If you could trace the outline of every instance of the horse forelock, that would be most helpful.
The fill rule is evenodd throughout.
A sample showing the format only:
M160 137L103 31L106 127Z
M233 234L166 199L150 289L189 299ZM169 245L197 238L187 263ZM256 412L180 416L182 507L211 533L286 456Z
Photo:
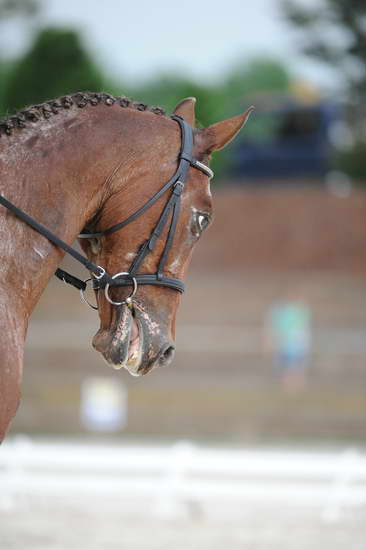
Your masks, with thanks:
M31 106L21 110L13 115L0 119L0 139L2 135L11 135L14 130L28 127L40 121L49 119L60 112L70 109L76 108L81 109L90 106L104 105L111 106L116 104L123 108L131 108L140 111L148 111L158 115L165 115L165 111L160 107L150 107L143 103L134 101L128 97L116 96L103 92L90 92L78 92L39 104Z

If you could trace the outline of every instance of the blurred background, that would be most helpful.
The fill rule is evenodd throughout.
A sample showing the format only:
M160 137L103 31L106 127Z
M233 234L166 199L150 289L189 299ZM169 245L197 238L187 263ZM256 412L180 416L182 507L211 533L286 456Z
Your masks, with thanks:
M259 0L249 4L238 0L193 2L141 1L137 5L116 0L75 3L70 0L0 0L0 118L28 105L80 90L105 91L171 109L185 96L197 97L197 120L202 127L237 114L253 104L257 108L236 141L213 159L215 220L195 252L178 319L177 353L173 366L136 380L123 371L111 371L91 348L91 338L98 328L98 317L80 301L74 290L52 280L32 318L27 345L21 407L0 454L0 548L78 548L86 542L90 548L120 548L129 543L134 548L215 548L286 549L295 547L288 537L289 527L296 537L296 548L366 549L366 392L366 64L366 5L358 0ZM71 260L63 262L74 274L85 275ZM153 541L147 534L157 527L159 533Z

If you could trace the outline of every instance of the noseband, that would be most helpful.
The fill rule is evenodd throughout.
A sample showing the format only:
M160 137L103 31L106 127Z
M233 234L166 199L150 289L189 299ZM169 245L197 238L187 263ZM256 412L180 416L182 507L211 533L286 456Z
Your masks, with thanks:
M91 239L109 235L123 228L143 214L165 194L168 190L172 191L150 236L140 247L138 252L127 271L118 273L112 276L108 274L104 268L91 262L9 201L0 195L0 203L37 231L43 235L54 244L67 252L91 271L93 278L83 281L60 269L56 271L55 275L64 282L72 285L80 290L83 300L96 310L83 296L87 286L87 282L91 280L94 291L104 289L106 299L112 304L117 306L124 304L131 306L133 297L137 291L138 285L155 285L164 286L183 293L185 289L184 283L178 279L166 276L164 270L172 246L180 211L181 197L188 175L188 171L191 166L199 170L209 177L214 177L211 169L193 157L193 129L183 118L174 115L170 117L179 124L181 132L181 147L179 155L179 162L176 172L165 185L138 210L123 221L101 232L89 233L83 233L78 236L82 239ZM157 242L168 222L171 213L171 219L165 245L155 274L137 273L140 267L148 254L154 250ZM110 288L132 286L132 290L129 296L121 302L116 302L111 299L109 293Z

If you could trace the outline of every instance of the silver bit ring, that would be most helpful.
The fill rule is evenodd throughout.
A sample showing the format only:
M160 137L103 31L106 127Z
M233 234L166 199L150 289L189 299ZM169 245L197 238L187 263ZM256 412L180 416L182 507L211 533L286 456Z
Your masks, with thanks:
M124 300L120 302L116 302L111 299L109 295L109 291L110 285L109 283L106 284L104 292L106 297L107 301L113 305L119 306L125 304L130 307L132 303L132 300L137 291L137 283L136 278L131 275L127 272L121 272L112 276L111 278L114 279L120 276L129 276L133 285L133 289L130 295Z

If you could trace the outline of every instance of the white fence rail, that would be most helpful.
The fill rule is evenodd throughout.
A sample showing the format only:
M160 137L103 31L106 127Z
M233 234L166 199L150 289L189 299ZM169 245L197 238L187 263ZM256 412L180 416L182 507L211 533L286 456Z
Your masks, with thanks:
M167 516L188 502L202 503L215 499L234 503L265 503L282 506L318 508L323 519L327 521L338 521L344 508L366 506L366 454L355 449L327 452L301 452L278 450L249 449L245 450L203 448L188 442L178 442L171 446L109 445L35 442L27 438L16 438L5 443L0 449L0 508L16 504L16 500L28 494L46 497L72 495L110 496L128 498L152 498L156 503L156 511Z

